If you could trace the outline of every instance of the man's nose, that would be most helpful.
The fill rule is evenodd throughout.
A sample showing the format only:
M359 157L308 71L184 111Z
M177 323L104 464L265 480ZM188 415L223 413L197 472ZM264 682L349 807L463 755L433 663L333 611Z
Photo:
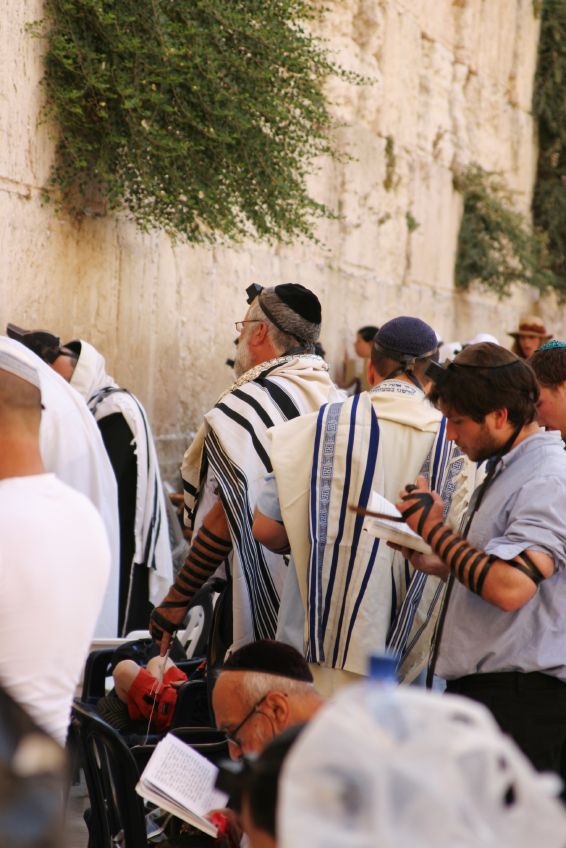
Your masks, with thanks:
M243 758L243 752L240 745L237 744L230 740L228 742L228 749L229 755L231 760L237 762Z

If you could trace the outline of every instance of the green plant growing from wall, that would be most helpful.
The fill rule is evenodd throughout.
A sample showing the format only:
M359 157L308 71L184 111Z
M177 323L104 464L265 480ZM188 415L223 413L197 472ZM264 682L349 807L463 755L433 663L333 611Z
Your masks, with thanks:
M48 193L74 214L81 214L91 194L102 196L109 210L125 209L143 230L159 228L193 242L214 241L218 236L237 240L248 236L287 241L300 236L312 237L314 221L332 213L309 195L306 184L315 157L335 154L330 138L333 123L323 93L324 79L332 73L357 81L334 64L322 43L306 29L318 12L309 0L132 0L45 0L45 18L36 29L47 38L45 77L48 113L59 129L57 153Z
M545 1L540 5L541 24L538 59L533 100L533 111L538 121L539 153L532 208L534 223L547 234L551 268L555 276L555 284L562 296L566 298L566 3Z
M389 134L386 138L384 153L385 153L385 176L383 181L383 185L386 191L392 191L399 185L399 178L396 173L396 159L394 138Z
M463 195L464 207L458 240L455 277L457 288L466 289L474 282L497 293L500 298L509 296L513 283L522 282L531 285L543 291L557 284L554 275L548 266L548 256L545 236L532 228L524 217L514 207L512 194L499 175L487 172L477 165L472 165L454 179L455 187Z

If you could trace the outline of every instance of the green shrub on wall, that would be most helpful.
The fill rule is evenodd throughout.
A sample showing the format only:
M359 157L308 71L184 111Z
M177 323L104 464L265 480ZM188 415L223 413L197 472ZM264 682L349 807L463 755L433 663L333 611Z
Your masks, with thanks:
M556 285L555 277L550 268L545 236L531 227L524 217L514 207L512 194L498 175L487 172L477 165L471 165L465 172L455 178L455 188L463 194L464 208L458 240L455 276L456 286L466 290L473 281L497 293L499 297L509 296L513 283L522 282L543 290Z
M332 125L323 93L323 81L329 73L345 75L329 58L322 43L307 32L305 26L317 13L308 0L56 0L45 0L46 16L41 27L47 38L45 82L49 114L55 119L60 131L56 161L50 181L65 208L80 215L92 194L102 196L109 210L125 208L143 230L158 228L194 242L211 241L222 235L235 240L247 236L288 241L297 236L311 236L315 219L331 213L309 195L305 184L315 156L334 153L328 136Z
M551 265L556 278L556 284L562 294L566 296L566 3L546 0L542 3L538 63L534 87L533 112L538 120L539 154L532 209L534 223L547 233Z

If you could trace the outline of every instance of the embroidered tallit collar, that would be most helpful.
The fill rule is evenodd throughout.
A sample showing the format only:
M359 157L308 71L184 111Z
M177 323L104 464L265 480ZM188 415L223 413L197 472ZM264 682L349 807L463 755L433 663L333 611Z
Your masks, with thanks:
M383 381L368 391L371 394L375 394L384 393L382 394L397 393L407 395L420 396L425 395L423 391L413 384L407 381L395 379L391 379Z
M275 358L261 363L248 370L235 381L231 386L221 393L217 401L218 404L225 396L244 385L255 380L265 372L274 370L287 363L296 360L311 360L314 368L324 371L328 371L328 364L319 356L309 353L304 354L292 354Z

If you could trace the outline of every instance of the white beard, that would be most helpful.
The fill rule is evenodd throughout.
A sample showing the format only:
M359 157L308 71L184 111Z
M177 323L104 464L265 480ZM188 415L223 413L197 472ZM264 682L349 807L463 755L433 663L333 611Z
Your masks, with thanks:
M234 372L238 378L248 371L254 364L252 360L246 338L240 337L236 352L234 363Z

